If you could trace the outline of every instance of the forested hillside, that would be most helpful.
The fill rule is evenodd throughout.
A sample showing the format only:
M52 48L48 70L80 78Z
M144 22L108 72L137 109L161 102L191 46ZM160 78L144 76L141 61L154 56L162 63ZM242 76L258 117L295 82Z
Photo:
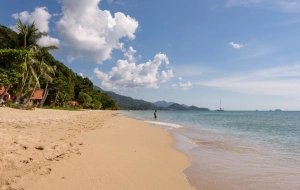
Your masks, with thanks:
M58 49L54 46L50 46L44 47L37 44L38 40L48 34L41 32L39 32L33 23L26 25L19 20L18 19L17 26L17 33L6 26L0 25L0 86L5 87L6 90L13 98L12 102L18 103L22 102L26 106L26 99L30 99L36 90L43 89L43 97L37 106L41 107L45 105L66 107L70 106L70 102L75 100L80 103L80 107L94 109L118 109L116 101L115 101L107 94L94 89L92 81L88 78L83 78L75 73L61 62L57 61L48 51ZM0 95L0 100L1 102L6 92Z
M188 106L181 104L174 103L172 102L160 101L153 103L142 100L134 99L130 97L117 94L114 92L109 91L105 91L99 87L94 85L94 89L98 90L105 94L107 94L113 98L117 103L119 108L125 110L182 110L180 111L188 110L207 111L211 111L207 108L201 108L194 106ZM163 106L158 106L154 104L162 105Z
M127 96L123 96L111 91L105 91L99 87L98 86L94 86L94 89L98 90L105 94L107 94L111 97L116 101L119 108L125 110L153 110L158 109L158 107L151 103L143 100L138 100Z

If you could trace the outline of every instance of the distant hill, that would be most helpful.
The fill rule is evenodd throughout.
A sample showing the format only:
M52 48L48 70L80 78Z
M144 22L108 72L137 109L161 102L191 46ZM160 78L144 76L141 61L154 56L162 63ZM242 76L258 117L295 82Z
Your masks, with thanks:
M159 107L167 108L173 104L175 104L175 102L167 102L164 100L162 101L153 102L153 104ZM188 108L190 107L184 104L179 104L187 108Z
M171 105L167 108L170 110L187 110L189 109L184 106L177 103L175 103Z
M94 86L94 89L99 90L103 93L107 93L110 97L116 101L120 109L127 110L155 110L160 108L151 103L143 100L134 99L130 97L117 94L117 93L110 91L105 91L99 87L98 86Z
M98 90L102 93L107 93L110 97L116 101L120 109L127 110L194 110L205 111L209 111L209 109L205 108L199 108L195 106L189 106L172 102L160 101L152 103L139 99L141 100L131 98L131 97L120 95L114 92L110 91L106 91L97 86L94 86L94 89Z
M189 110L193 110L206 111L211 111L207 108L200 107L202 108L200 108L195 106L191 106L190 105Z
M191 107L184 104L179 104L187 108Z
M164 100L162 101L153 102L153 104L157 106L158 107L162 107L166 108L175 103L173 102L167 102Z
M95 86L93 86L95 90L100 90L100 92L104 92L104 90L99 87L94 85Z
M201 108L194 106L187 106L183 104L181 104L175 103L171 105L166 109L173 110L183 110L181 111L190 110L205 111L211 111L207 108Z
M106 93L116 101L117 101L118 106L122 109L129 110L153 110L158 109L158 107L151 103L143 100L140 100L134 99L130 97L120 95L110 91L105 91L105 93Z

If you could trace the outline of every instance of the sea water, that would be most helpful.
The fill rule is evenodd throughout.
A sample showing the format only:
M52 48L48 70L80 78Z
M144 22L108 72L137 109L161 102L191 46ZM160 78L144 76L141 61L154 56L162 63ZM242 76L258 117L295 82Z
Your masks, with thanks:
M189 154L191 159L191 165L183 171L190 185L196 189L219 190L251 189L260 190L272 189L285 190L300 190L300 112L290 112L284 111L280 112L270 111L226 111L222 112L218 111L157 111L158 118L154 121L153 111L124 111L123 114L129 117L140 119L144 121L164 128L172 133L179 142L175 142L175 147ZM185 142L181 139L186 139L190 142ZM188 145L191 142L193 146Z

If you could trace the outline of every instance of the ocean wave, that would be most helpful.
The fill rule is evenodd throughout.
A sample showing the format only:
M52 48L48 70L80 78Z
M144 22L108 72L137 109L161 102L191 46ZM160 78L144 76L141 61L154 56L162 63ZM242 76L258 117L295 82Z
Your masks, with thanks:
M165 126L175 128L181 128L184 126L180 125L171 123L156 121L144 121L151 124Z

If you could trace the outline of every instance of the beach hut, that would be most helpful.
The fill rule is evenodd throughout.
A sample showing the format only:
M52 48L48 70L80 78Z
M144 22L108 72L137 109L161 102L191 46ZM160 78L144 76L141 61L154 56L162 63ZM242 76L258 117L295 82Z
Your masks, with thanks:
M72 107L75 107L80 105L80 103L78 101L74 100L73 101L69 101L69 105Z
M33 95L30 99L27 105L28 106L33 106L35 104L39 104L41 102L43 95L44 90L40 89L42 90L36 90ZM27 100L28 99L24 99L23 102L26 102Z

